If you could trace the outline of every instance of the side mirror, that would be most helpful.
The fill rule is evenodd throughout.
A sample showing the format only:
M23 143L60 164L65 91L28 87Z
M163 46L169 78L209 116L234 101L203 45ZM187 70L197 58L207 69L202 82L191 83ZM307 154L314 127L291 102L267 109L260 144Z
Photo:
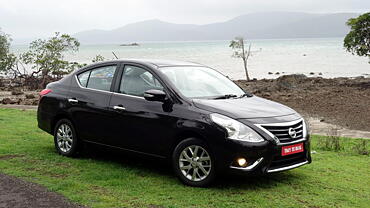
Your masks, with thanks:
M164 91L160 90L150 89L152 90L148 90L144 92L144 98L149 101L161 101L161 102L165 100L166 96L166 93Z

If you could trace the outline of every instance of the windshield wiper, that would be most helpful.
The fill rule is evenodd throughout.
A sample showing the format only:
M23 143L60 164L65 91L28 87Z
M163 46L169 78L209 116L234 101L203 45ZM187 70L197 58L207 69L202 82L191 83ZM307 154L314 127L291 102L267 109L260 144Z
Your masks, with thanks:
M225 99L236 98L237 96L238 95L230 94L225 94L227 95L223 95L213 98L216 99Z
M248 97L252 97L253 95L249 93L246 93L242 95L238 98Z
M253 95L249 93L244 93L246 94L242 94L241 96L238 96L234 94L227 94L219 96L214 97L211 99L224 99L237 98L250 97L254 96Z

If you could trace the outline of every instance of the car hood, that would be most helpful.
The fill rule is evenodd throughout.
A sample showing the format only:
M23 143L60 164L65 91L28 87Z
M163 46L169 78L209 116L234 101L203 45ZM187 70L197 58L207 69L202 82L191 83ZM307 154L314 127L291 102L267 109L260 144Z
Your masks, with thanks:
M296 111L286 106L273 101L268 100L257 96L251 96L253 97L248 97L232 99L221 99L217 100L199 99L194 99L193 102L195 106L201 109L216 113L218 113L237 119L265 118L270 117L276 117L289 115L296 114Z

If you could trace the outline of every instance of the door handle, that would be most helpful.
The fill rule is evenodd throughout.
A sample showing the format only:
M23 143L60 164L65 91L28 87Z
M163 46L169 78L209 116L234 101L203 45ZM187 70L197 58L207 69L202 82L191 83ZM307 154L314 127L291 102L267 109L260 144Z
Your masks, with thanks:
M116 106L113 106L113 109L118 110L124 110L126 109L122 106L118 106L120 105Z
M70 98L69 100L68 98L68 102L73 103L78 103L78 100L74 98Z

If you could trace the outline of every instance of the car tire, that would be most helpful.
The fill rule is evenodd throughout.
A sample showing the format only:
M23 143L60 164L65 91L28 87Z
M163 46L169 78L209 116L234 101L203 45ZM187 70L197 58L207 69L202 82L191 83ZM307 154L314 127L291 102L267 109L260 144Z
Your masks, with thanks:
M199 187L205 187L211 184L214 180L216 176L215 159L209 147L202 140L195 138L188 138L179 143L176 147L173 153L172 158L172 164L175 172L179 179L185 184L190 186Z
M67 119L61 119L56 123L54 131L54 141L55 147L59 154L63 155L64 156L72 157L77 155L79 144L77 137L77 135L74 127L71 121Z

